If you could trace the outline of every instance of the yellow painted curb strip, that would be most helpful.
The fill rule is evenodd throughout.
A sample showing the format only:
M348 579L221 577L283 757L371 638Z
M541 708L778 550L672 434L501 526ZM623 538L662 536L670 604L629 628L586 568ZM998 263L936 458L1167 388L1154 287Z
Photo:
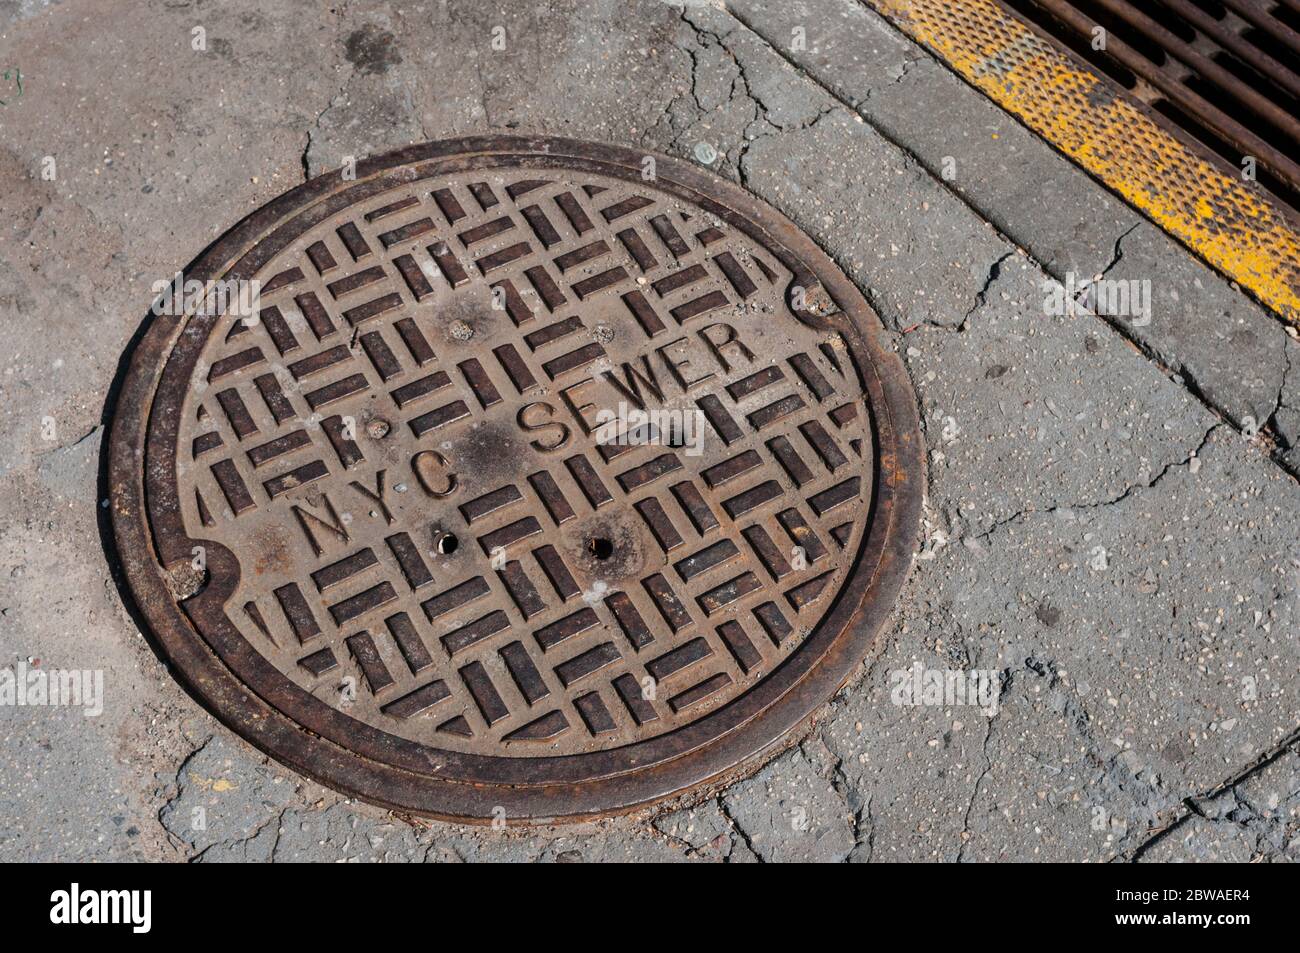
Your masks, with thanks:
M1206 162L1127 100L1113 96L1110 86L1042 38L992 0L864 0L917 42L927 47L964 78L1218 269L1285 318L1300 324L1300 235L1281 211L1252 184L1225 173Z

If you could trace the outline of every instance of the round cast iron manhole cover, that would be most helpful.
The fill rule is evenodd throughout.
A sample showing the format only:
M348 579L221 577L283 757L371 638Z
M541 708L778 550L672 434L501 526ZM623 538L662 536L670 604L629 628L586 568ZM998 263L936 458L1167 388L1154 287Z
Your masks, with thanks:
M229 726L278 759L330 786L390 807L455 819L577 819L630 808L751 769L839 688L866 654L909 565L924 479L914 399L899 362L876 344L877 318L850 282L790 221L736 187L683 162L627 149L554 139L482 138L416 146L304 184L231 229L184 274L187 281L260 283L256 312L218 305L155 317L136 351L119 400L109 454L118 553L142 612L184 680Z

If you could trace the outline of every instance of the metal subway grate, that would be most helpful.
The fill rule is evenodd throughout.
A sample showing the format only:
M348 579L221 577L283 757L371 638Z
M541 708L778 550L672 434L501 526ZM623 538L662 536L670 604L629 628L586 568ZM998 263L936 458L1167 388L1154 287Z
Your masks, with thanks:
M1124 88L1168 128L1189 137L1238 175L1245 156L1255 157L1257 182L1295 213L1300 214L1300 50L1300 0L1032 0L1000 0L1040 32L1057 41ZM1104 30L1104 48L1097 47L1098 27Z
M956 73L1151 220L1286 320L1300 323L1300 216L1258 181L1244 181L1236 157L1231 165L1060 42L998 0L864 0L904 33L928 49Z

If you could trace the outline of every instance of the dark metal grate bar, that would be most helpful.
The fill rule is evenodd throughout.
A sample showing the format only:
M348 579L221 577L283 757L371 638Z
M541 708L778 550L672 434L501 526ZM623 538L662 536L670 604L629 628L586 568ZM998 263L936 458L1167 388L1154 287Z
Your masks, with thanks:
M1196 142L1222 165L1239 175L1244 157L1255 158L1258 183L1294 211L1300 208L1300 103L1300 0L1001 0L1007 6L1041 32L1058 41L1132 94L1162 123ZM1105 49L1093 49L1094 29L1105 30Z

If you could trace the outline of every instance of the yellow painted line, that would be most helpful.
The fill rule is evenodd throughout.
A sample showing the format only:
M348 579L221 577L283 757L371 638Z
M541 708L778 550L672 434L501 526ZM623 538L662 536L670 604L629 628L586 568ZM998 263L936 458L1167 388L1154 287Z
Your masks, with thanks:
M1251 183L1226 173L1202 159L1125 98L1113 96L1110 87L991 0L866 0L870 5L992 99L1218 269L1283 317L1300 324L1300 235L1280 208Z

